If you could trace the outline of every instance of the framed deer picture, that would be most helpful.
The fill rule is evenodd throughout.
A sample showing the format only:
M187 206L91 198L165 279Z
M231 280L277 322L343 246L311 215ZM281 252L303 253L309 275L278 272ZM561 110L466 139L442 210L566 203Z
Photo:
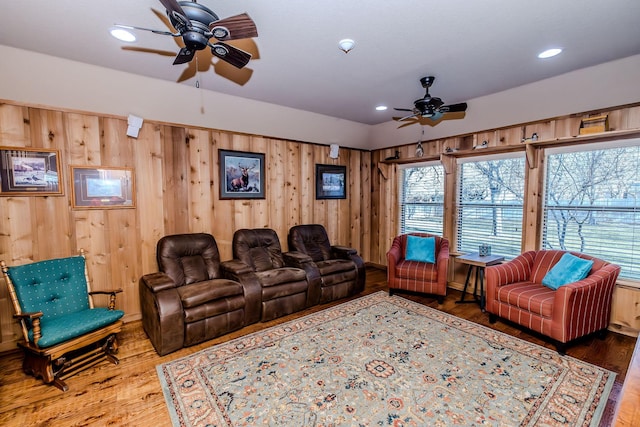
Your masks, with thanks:
M265 199L265 155L261 153L256 153L236 151L219 149L220 189L220 199Z

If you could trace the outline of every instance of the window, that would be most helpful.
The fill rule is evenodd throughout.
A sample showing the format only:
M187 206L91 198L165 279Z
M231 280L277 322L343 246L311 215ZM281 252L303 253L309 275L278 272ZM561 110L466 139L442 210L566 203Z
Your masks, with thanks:
M438 163L426 163L421 165L400 166L399 176L400 234L412 232L425 232L439 235L443 234L444 181L444 167Z
M548 150L546 160L546 179L543 214L543 249L557 249L583 252L622 266L621 277L640 280L640 222L640 146L630 144L640 144L640 140L632 140L623 146L603 148L602 144L592 145L587 152L582 145L582 151L563 149Z
M489 244L493 254L499 254L511 258L521 253L523 201L524 197L524 184L525 160L523 155L493 156L480 161L476 159L459 159L457 242L457 250L465 252L477 252L480 244Z

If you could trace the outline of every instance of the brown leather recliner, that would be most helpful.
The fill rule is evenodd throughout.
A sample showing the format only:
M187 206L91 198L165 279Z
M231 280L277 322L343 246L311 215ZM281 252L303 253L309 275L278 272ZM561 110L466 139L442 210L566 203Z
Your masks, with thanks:
M322 280L319 303L324 303L354 295L364 290L365 280L365 269L363 260L357 253L356 249L343 246L331 245L326 229L319 223L293 226L289 231L288 238L289 250L303 253L309 256L317 267Z
M315 304L319 298L320 280L317 270L308 256L302 254L282 252L279 239L275 231L271 229L240 229L235 232L232 243L233 249L234 265L228 264L230 276L242 283L249 294L260 294L262 308L260 318L263 322L298 311Z
M167 235L157 243L157 261L160 272L144 275L140 280L139 289L143 327L159 355L164 355L186 346L193 345L241 328L245 325L250 317L245 315L249 311L259 309L259 295L245 296L244 288L239 282L224 278L216 241L212 235L203 233Z

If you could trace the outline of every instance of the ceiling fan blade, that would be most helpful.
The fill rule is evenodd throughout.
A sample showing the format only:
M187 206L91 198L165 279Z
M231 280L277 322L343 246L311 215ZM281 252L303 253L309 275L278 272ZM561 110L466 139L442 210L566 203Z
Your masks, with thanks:
M251 54L242 50L221 42L216 42L218 43L210 44L212 54L217 57L229 63L237 68L242 68L247 65L251 58Z
M166 9L169 15L173 16L175 19L187 27L191 27L191 22L190 20L180 5L176 0L159 0Z
M440 111L443 112L465 112L467 108L467 102L463 103L447 105L440 107Z
M119 24L115 24L113 25L120 28L147 31L157 34L164 35L169 35L175 37L179 37L181 33L173 33L168 31L158 30L151 29L142 27L127 25Z
M399 108L394 108L394 110L399 111L414 111L413 109Z
M246 12L241 14L222 19L211 23L209 26L214 38L221 41L226 40L232 40L246 38L251 38L259 36L254 22Z
M190 62L193 58L195 54L196 50L187 48L188 47L183 47L179 52L175 59L173 63L173 65L181 64Z

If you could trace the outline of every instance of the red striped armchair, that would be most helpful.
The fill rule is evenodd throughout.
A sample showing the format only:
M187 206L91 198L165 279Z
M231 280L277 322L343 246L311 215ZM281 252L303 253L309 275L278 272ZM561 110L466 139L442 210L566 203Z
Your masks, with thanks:
M597 331L603 337L609 322L613 289L621 267L582 253L570 252L574 256L594 262L584 279L563 285L555 290L542 284L544 277L560 260L567 251L555 250L526 251L508 263L487 267L485 271L486 291L487 298L486 309L490 314L490 322L494 324L498 317L511 321L553 339L559 353L564 354L568 342Z
M390 296L397 290L403 290L427 294L436 295L439 304L442 304L447 292L447 280L449 257L449 244L448 240L439 236L425 233L409 233L395 237L387 254L387 278ZM408 235L423 237L435 237L435 263L406 260L407 239Z

